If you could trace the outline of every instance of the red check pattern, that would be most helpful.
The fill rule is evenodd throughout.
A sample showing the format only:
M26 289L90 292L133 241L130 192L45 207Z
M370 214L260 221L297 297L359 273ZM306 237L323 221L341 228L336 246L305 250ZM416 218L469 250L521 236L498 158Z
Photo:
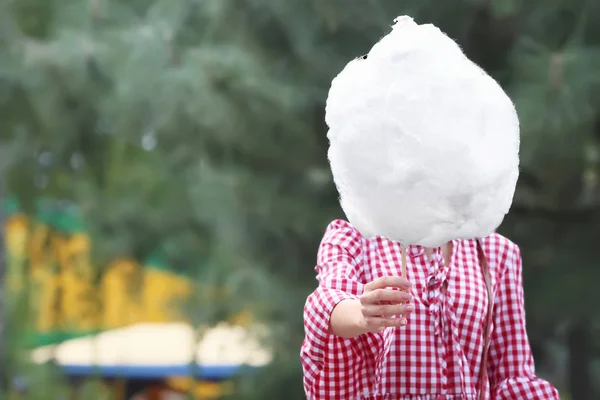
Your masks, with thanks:
M407 278L414 284L411 290L415 310L409 317L407 327L389 328L380 333L366 334L348 340L328 333L330 313L337 304L344 299L356 299L363 293L363 285L381 276L400 274L401 248L399 244L382 238L366 239L346 221L336 220L328 226L319 249L316 269L319 286L308 298L304 309L305 339L301 351L305 392L309 400L355 400L359 399L418 400L476 400L487 304L486 288L479 264L475 240L454 240L450 266L446 266L440 248L430 258L420 246L408 247ZM560 395L551 384L535 376L534 363L526 331L519 247L497 233L483 239L483 249L488 261L494 290L494 310L485 398L495 400L558 400ZM447 282L447 291L440 290Z

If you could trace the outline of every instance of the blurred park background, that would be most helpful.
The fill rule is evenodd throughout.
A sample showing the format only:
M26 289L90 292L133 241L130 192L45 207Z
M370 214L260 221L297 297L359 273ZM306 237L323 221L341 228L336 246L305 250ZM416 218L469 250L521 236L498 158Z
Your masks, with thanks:
M303 337L302 306L316 284L313 267L320 238L329 220L343 216L327 163L324 105L331 80L351 58L364 55L399 15L408 14L421 23L434 23L460 43L467 55L497 79L516 102L522 126L522 170L513 208L499 230L521 246L524 257L527 321L539 375L553 382L566 400L600 400L600 66L600 0L0 0L0 161L3 238L0 308L0 399L121 399L138 394L137 399L218 398L241 399L304 399L298 350Z

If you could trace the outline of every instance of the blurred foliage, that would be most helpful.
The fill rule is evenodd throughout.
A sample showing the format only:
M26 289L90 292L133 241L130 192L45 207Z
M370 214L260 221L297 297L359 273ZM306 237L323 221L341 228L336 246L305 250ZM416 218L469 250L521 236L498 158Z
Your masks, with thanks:
M525 260L528 322L539 370L562 389L570 386L573 400L595 399L599 396L597 363L600 358L599 310L597 239L600 235L600 2L595 0L180 0L3 0L0 4L0 161L10 191L31 202L24 207L33 212L35 199L48 196L77 204L89 226L94 243L94 266L100 271L118 257L140 258L161 247L170 264L206 283L231 288L237 305L252 306L257 315L270 321L277 337L278 365L250 381L241 383L236 398L303 398L297 353L302 337L301 306L315 283L312 267L321 233L328 220L342 216L327 164L323 109L330 81L349 59L365 54L398 15L409 14L419 22L433 22L458 41L468 54L506 88L518 107L522 128L522 173L513 209L501 231L521 245ZM204 297L195 309L197 322L218 319L218 307L236 307Z

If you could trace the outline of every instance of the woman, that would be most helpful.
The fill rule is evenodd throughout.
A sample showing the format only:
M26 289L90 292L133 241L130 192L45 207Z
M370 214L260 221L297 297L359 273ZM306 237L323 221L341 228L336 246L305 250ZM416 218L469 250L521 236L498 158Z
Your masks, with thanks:
M309 400L383 399L396 400L476 400L481 387L484 399L503 400L559 400L558 392L551 384L535 377L533 358L526 331L521 270L521 258L518 246L496 233L481 240L457 240L433 250L411 245L407 250L407 280L401 278L401 245L383 238L367 239L346 221L336 220L328 226L319 249L316 269L319 286L307 299L304 315L306 337L301 350L305 391Z

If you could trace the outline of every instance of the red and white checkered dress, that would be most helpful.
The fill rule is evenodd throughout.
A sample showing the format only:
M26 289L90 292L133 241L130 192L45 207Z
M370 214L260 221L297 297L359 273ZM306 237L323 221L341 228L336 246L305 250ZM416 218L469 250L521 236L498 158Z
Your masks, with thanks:
M336 220L328 226L318 253L317 269L319 286L307 299L304 312L305 338L301 351L305 391L309 400L353 400L358 399L421 400L476 400L487 306L487 291L479 263L476 242L472 240L454 240L450 266L445 266L442 252L438 248L430 259L421 246L410 246L407 251L407 278L413 284L411 292L415 309L408 318L407 327L387 328L382 333L368 333L352 339L345 339L328 333L330 313L336 304L345 299L357 299L363 292L363 285L379 277L400 274L401 248L399 244L382 238L366 239L346 221ZM549 383L535 376L534 363L526 331L520 255L519 247L497 233L483 239L483 249L488 261L495 299L488 367L487 400L559 400L558 391ZM447 281L447 291L439 290Z

